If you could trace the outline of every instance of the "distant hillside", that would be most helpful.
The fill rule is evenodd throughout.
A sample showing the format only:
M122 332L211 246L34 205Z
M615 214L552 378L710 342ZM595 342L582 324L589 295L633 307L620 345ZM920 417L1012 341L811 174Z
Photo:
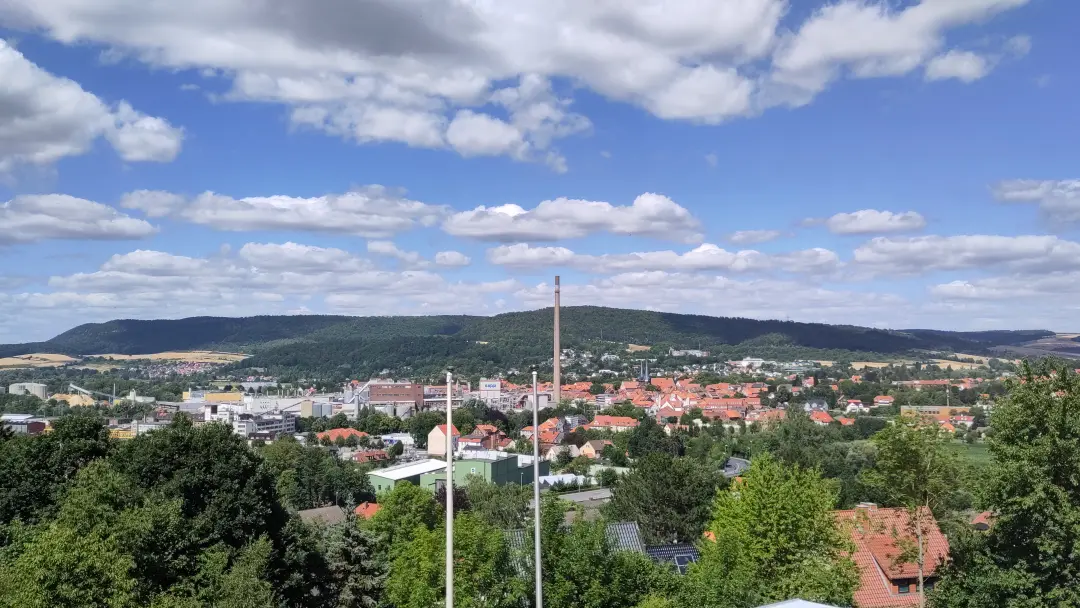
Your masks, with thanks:
M499 342L503 352L520 350L539 351L549 347L553 328L551 308L493 316L361 317L304 315L300 316L263 316L244 318L200 317L176 320L122 320L82 325L41 343L0 345L0 357L40 352L80 355L108 353L137 354L196 349L243 350L247 352L318 351L313 345L335 343L335 351L357 348L367 352L399 347L418 355L433 342L416 339L435 336L451 337L438 348L453 349L479 341ZM567 346L600 339L624 343L649 344L663 343L683 347L710 347L745 344L897 354L920 350L943 350L980 354L995 346L1014 345L1054 335L1048 331L986 332L954 332L931 330L888 331L863 327L664 313L636 310L583 306L562 309L563 342ZM380 341L389 341L389 345L373 346Z

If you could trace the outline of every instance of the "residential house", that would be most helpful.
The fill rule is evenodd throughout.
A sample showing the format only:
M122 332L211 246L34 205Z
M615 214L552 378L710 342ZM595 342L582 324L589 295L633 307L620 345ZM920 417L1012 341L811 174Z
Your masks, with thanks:
M639 425L639 421L631 417L626 417L602 415L597 415L593 420L584 427L590 429L611 430L609 431L620 432L632 430Z
M362 450L356 452L352 455L352 459L356 462L362 464L386 462L390 460L389 454L384 450Z
M823 398L819 397L808 399L804 406L804 410L808 413L812 411L825 411L829 410L827 401Z
M974 417L966 414L958 414L950 418L949 422L955 426L970 429L974 421Z
M650 383L662 392L674 390L675 386L675 381L670 378L658 377L651 379Z
M855 547L853 558L860 572L860 584L854 595L854 603L860 608L902 608L920 605L920 594L918 586L918 565L903 558L907 546L916 543L916 529L906 508L880 508L872 504L863 504L854 509L834 512L838 519L848 530ZM920 513L924 542L924 570L925 589L930 590L938 579L938 567L947 559L949 551L948 543L930 512L924 508Z
M816 424L820 426L827 426L835 420L828 412L818 411L814 411L810 413L810 419Z
M764 425L771 425L776 424L782 421L786 418L786 410L771 408L748 412L746 416L746 422L751 423L755 422Z
M307 524L326 525L333 525L346 520L346 512L340 507L335 505L331 506L304 510L298 511L297 514L303 522Z
M582 454L576 445L570 444L568 445L555 445L550 447L544 454L544 459L550 461L557 459L560 453L565 452L569 455L570 458L575 458Z
M604 447L609 445L613 445L610 440L589 440L580 449L580 455L593 459L597 459L601 457Z
M349 437L355 437L359 439L370 436L366 433L352 428L338 428L317 433L316 436L320 441L328 437L330 441L336 443L339 438L346 439Z
M855 399L846 400L844 412L849 414L852 413L870 413L870 408L864 404L861 400Z
M895 403L895 398L891 396L884 395L880 395L875 397L872 404L876 407L882 407L891 406Z
M498 447L507 436L501 430L494 426L489 424L481 424L476 426L472 432L458 439L458 446L470 446L485 449L497 449Z
M973 528L980 531L988 531L992 526L993 516L990 511L983 511L975 516L970 522Z
M851 418L841 417L837 417L835 420L841 424L841 426L851 426L855 424L855 420Z
M427 452L429 456L434 456L445 457L447 449L447 428L445 424L435 426L429 433L427 443ZM452 448L456 450L456 444L461 435L456 426L452 425L451 430L452 435L451 440L453 445Z

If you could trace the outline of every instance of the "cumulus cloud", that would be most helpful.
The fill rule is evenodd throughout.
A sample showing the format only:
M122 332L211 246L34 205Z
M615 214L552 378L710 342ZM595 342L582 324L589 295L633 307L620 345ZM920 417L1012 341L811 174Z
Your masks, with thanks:
M258 271L289 271L293 272L316 271L335 271L344 272L348 271L369 270L372 266L370 262L338 248L326 248L287 242L283 244L269 243L248 243L242 246L237 253L238 257Z
M845 74L858 78L897 76L907 74L931 61L944 45L946 32L952 28L985 20L999 13L1025 5L1030 0L967 0L954 2L935 0L925 0L897 5L859 0L843 0L825 5L793 33L781 39L774 60L774 70L765 91L769 103L806 104L835 80ZM950 62L957 63L955 56ZM972 73L969 65L967 75Z
M685 253L662 251L596 255L578 254L564 247L534 247L524 243L495 247L487 252L487 259L493 264L517 268L572 267L586 272L603 274L639 271L713 271L736 272L772 271L802 273L827 273L836 270L841 264L838 255L822 248L775 255L769 255L753 250L730 252L712 244L703 244Z
M895 238L877 237L857 248L853 255L855 264L882 273L902 274L938 270L952 270L974 268L1004 269L1031 272L1048 272L1071 269L1080 269L1080 244L1053 236L1021 236L961 235L957 236L930 236L907 238Z
M930 81L950 79L956 79L966 83L981 79L989 72L991 65L987 58L973 52L952 50L935 57L927 63L925 71L925 79Z
M0 108L5 108L0 114L0 173L6 172L21 164L46 165L65 157L79 155L89 151L95 140L103 136L124 160L134 162L169 162L179 154L183 139L183 131L162 118L148 116L137 111L124 101L113 108L72 80L53 75L33 63L7 42L0 40Z
M305 198L280 195L263 197L236 198L207 191L193 198L160 191L137 191L124 196L121 201L122 207L141 210L151 217L170 216L187 221L229 231L276 230L296 230L359 235L370 238L385 238L418 226L431 226L445 214L445 208L407 199L375 184L343 194Z
M367 242L367 251L372 254L391 258L398 261L403 267L415 269L420 268L428 268L432 263L425 259L420 253L412 251L406 251L399 248L392 242L388 241L377 240Z
M668 240L691 243L701 242L700 222L686 209L664 195L647 193L639 196L628 206L618 206L603 202L561 198L542 202L533 209L527 210L515 204L490 207L480 206L473 210L456 213L448 217L443 224L443 230L452 235L488 241L551 241L581 237L597 233L607 233L645 236Z
M772 241L782 237L782 232L777 230L744 230L742 231L737 231L728 235L727 240L733 243L742 245L747 244L754 244Z
M7 244L29 243L53 239L82 239L113 240L136 239L147 237L155 233L157 229L144 220L133 218L103 204L66 195L49 194L45 195L24 195L0 204L0 246Z
M272 0L254 4L243 0L218 0L211 10L124 0L89 5L79 0L9 0L0 7L0 23L25 30L39 31L63 43L94 42L108 46L110 55L131 57L154 66L201 70L233 80L225 99L282 104L293 122L360 142L396 141L419 147L451 149L469 155L501 154L565 170L566 160L552 145L556 139L588 130L588 120L569 111L570 98L552 93L551 82L571 82L609 99L634 104L661 118L711 124L756 114L773 105L805 103L845 73L857 77L906 74L940 52L946 32L1025 4L1028 0L923 0L900 9L885 3L842 0L817 11L790 32L779 26L794 4L787 0L653 0L585 3L568 0L527 0L513 3L430 0L366 0L359 2Z
M455 251L441 251L436 253L435 258L436 265L446 267L463 267L471 264L471 258L462 253Z
M844 235L867 234L916 231L925 227L926 221L922 215L913 211L898 213L869 209L848 213L839 213L825 220L825 225L831 233Z
M1028 203L1038 204L1040 210L1049 221L1058 224L1071 224L1080 222L1080 179L1060 180L1025 180L1008 180L1000 182L993 187L993 193L998 200L1005 202Z

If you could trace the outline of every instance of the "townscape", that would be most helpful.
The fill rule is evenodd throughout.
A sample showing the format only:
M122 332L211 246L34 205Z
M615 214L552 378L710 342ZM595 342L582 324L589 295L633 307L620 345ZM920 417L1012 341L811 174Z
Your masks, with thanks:
M55 555L55 566L86 568L96 551L118 556L163 550L115 538L118 525L171 495L162 482L200 484L209 501L169 515L239 528L241 536L216 541L223 557L240 542L231 570L151 573L93 562L108 584L88 579L63 583L138 602L183 599L184 576L221 576L216 585L254 585L267 601L303 605L375 601L402 608L434 605L445 585L436 575L445 527L447 455L454 455L455 560L485 568L482 579L454 578L457 596L486 607L529 603L530 507L534 483L540 493L545 605L578 606L603 589L599 606L750 606L795 599L872 608L963 602L964 571L956 551L985 543L1004 511L979 493L995 473L997 421L1034 414L1019 409L1053 391L1075 401L1075 370L1031 366L1023 361L942 353L893 362L771 361L757 357L715 362L705 350L586 344L559 350L557 369L572 381L513 382L528 375L510 367L500 377L427 382L417 379L353 379L334 387L316 379L287 381L243 365L167 363L131 356L123 365L93 372L94 390L70 383L62 368L8 370L9 378L39 375L43 381L12 382L0 397L5 434L0 479L47 478L57 466L80 468L73 482L57 478L47 493L35 484L6 485L1 502L13 575L1 580L12 597L35 596L26 584L44 574L23 561L78 525L94 531L80 553ZM62 523L77 499L101 484L131 484L126 505L99 520ZM242 514L214 513L215 500L257 501L287 524L237 519ZM172 473L146 487L125 462L160 467L160 450L176 450ZM90 443L62 460L33 461L34 451L77 437ZM289 543L315 543L322 575L288 559ZM263 486L232 490L232 478L255 469ZM236 461L208 477L199 470L222 457ZM768 557L752 551L747 538L773 544ZM23 542L15 525L47 527ZM726 586L715 580L736 575L751 577ZM785 540L792 525L806 541ZM819 557L805 563L803 550Z

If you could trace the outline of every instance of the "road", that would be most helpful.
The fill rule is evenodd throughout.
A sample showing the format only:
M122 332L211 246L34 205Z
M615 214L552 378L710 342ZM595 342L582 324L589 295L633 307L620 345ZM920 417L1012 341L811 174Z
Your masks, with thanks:
M731 457L725 464L724 475L729 478L738 476L744 473L750 466L750 462L745 459L735 457Z
M593 505L599 506L611 498L612 493L610 488L602 488L559 495L560 499L570 501L587 507Z

